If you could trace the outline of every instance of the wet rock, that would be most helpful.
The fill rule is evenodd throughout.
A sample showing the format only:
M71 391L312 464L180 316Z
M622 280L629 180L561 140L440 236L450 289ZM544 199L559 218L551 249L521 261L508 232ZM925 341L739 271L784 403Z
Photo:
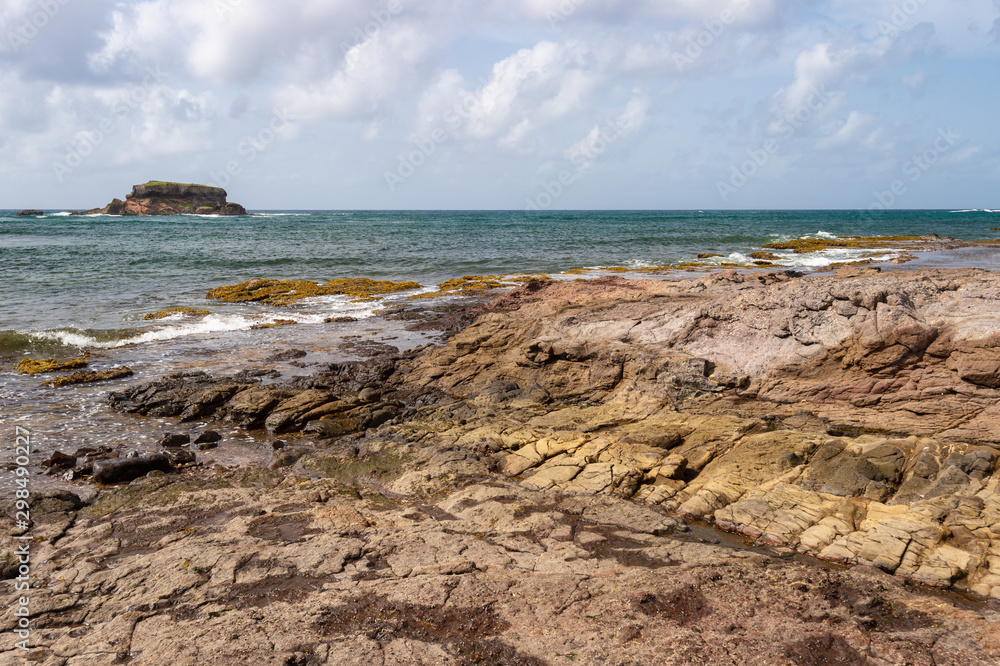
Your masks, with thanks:
M196 455L194 452L187 449L168 449L165 453L170 463L175 466L181 466L191 464L196 462Z
M157 444L162 448L177 448L188 445L191 441L190 435L184 434L165 434Z
M150 454L130 459L103 460L95 462L93 466L93 477L95 482L107 485L128 482L146 475L153 471L173 472L173 466L164 454Z
M267 357L262 361L265 363L273 363L294 360L306 357L308 355L305 350L291 349L284 351L275 353Z
M180 416L187 420L208 416L240 390L250 386L245 383L218 380L201 371L197 373L178 373L166 376L162 379L110 393L109 404L117 411L157 417L171 417Z
M70 385L108 381L132 376L134 373L130 368L122 366L99 371L82 371L73 373L67 376L54 378L43 382L43 384L55 387Z
M294 464L304 456L311 453L312 449L305 447L285 447L283 446L276 449L269 466L270 469L276 470L288 467Z
M77 457L63 453L57 450L52 453L48 458L41 463L43 467L59 470L60 469L68 469L74 467L77 461Z
M223 437L220 433L214 430L205 430L198 434L194 441L195 444L201 444L214 443L222 441Z

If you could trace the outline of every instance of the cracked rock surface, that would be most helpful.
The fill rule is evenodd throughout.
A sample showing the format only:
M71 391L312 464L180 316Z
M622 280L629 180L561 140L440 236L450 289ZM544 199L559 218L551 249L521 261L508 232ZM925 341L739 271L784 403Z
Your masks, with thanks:
M296 437L296 445L277 451L271 468L190 467L175 475L156 472L125 485L40 496L33 501L33 663L52 664L560 664L1000 664L1000 506L997 419L1000 274L976 270L895 272L850 269L830 277L722 273L675 283L606 278L570 283L531 282L493 301L443 346L332 366L292 385L183 373L112 394L110 404L122 412L195 422L222 418L249 429ZM0 661L23 658L11 643L0 646ZM3 561L5 579L15 576L10 548Z

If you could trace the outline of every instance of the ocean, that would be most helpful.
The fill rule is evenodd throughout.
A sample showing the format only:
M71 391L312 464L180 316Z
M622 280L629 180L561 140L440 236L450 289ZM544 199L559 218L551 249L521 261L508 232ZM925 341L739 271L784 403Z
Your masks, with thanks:
M608 274L601 267L628 269L626 276L645 277L644 270L696 261L709 266L735 265L755 267L749 255L768 243L804 238L940 235L966 241L999 238L1000 211L641 211L501 212L257 211L248 217L188 216L155 217L71 216L57 210L38 217L15 217L15 211L0 211L0 418L38 431L42 450L114 443L145 447L170 423L141 422L114 414L104 405L107 392L117 386L180 370L235 371L260 362L269 354L293 348L309 351L305 362L277 367L280 378L308 373L311 365L352 358L348 342L362 338L404 349L433 341L433 336L406 332L404 324L379 316L386 305L414 302L409 297L434 290L440 282L467 275L545 274L559 280ZM325 296L288 307L222 303L204 298L211 288L259 278L325 281L353 277L418 282L422 288L390 295L381 301L359 303L346 296ZM93 369L126 365L136 371L133 379L55 389L40 385L41 377L19 375L13 367L21 358L73 357L90 351ZM805 254L774 250L776 265L814 271L864 257L887 260L899 253L898 249L832 248ZM999 266L1000 253L991 248L974 253L935 256L936 265ZM210 316L143 320L147 313L181 307L210 310ZM252 326L281 319L294 320L297 325L259 331ZM657 272L657 279L677 279L687 272ZM330 323L326 319L347 316L356 322ZM929 265L930 254L906 266ZM461 300L449 295L427 303ZM698 254L721 255L698 260Z

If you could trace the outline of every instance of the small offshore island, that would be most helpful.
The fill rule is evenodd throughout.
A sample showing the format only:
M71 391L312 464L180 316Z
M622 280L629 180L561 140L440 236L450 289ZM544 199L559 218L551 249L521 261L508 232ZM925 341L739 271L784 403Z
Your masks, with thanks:
M95 215L150 216L187 214L234 215L247 215L246 209L240 204L227 202L227 192L223 188L211 186L160 181L151 181L140 185L134 185L131 193L126 196L125 201L115 198L107 206L83 211L69 211L74 215Z

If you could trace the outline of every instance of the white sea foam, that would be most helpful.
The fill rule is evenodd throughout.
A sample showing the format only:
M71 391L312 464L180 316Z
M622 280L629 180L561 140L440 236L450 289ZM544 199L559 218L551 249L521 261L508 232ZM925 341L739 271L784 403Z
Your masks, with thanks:
M176 325L169 325L159 329L146 332L134 337L120 341L114 346L122 346L128 344L136 344L148 342L169 340L190 335L237 331L250 329L255 323L265 323L254 318L249 318L242 315L209 315L197 321Z
M820 230L815 235L816 237L828 239L835 239L838 237L833 234Z
M71 331L18 331L19 333L33 337L42 340L52 341L67 346L85 348L112 348L121 344L117 341L102 341L88 335Z
M69 212L56 212L58 213L53 213L48 216L55 217L62 217L69 216L73 215Z
M1000 210L990 209L964 209L962 210L954 210L949 212L954 214L958 213L1000 213Z

